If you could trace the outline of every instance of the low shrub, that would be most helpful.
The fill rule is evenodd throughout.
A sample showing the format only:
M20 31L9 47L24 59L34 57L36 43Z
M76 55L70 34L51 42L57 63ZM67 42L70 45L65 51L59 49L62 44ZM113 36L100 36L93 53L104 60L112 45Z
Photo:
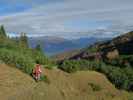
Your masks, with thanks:
M67 61L67 60L62 63L64 64L62 64L58 67L65 71L70 73L78 71L80 69L78 63L79 62L77 62L73 60L74 61Z
M50 84L50 81L47 76L43 75L41 75L40 80L45 82L49 84Z
M44 65L50 64L50 62L48 58L41 52L33 50L32 53L34 54L32 55L36 63L37 62L41 64Z
M67 72L74 72L80 70L99 70L102 64L103 63L95 61L81 60L67 60L63 62L59 67L61 69Z
M5 48L1 49L0 50L0 59L7 64L13 64L18 68L22 70L22 71L27 73L30 74L32 73L32 68L33 70L34 64L35 64L33 59L27 55L25 53L25 55L20 52L16 52L12 50L4 49Z
M88 83L88 85L90 85L93 91L99 91L103 89L100 87L100 86L93 83Z
M128 90L129 91L133 91L133 68L129 66L125 67L121 67L108 64L105 63L101 61L97 62L97 61L79 60L67 60L63 62L59 67L61 69L67 72L71 72L69 73L74 72L80 70L94 70L105 74L110 81L114 84L115 84L116 87L120 89Z

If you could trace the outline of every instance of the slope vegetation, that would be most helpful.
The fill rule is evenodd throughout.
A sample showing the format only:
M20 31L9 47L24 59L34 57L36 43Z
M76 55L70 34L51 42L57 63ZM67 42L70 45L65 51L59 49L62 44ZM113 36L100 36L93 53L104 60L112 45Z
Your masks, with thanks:
M92 71L82 71L71 74L66 73L58 69L54 69L50 70L46 69L43 71L48 78L50 82L49 84L44 82L40 82L36 83L29 75L27 75L19 70L15 68L8 66L4 64L1 64L0 67L0 72L1 70L0 77L0 96L1 100L129 100L128 97L129 94L125 92L117 90L106 78L105 76L99 73Z
M70 57L70 58L65 59L65 56L64 59L59 64L59 68L64 70L65 71L70 72L74 72L78 70L93 70L104 73L108 78L117 88L122 89L129 91L133 91L133 31L132 31L122 35L121 35L111 40L102 42L99 42L91 46L86 48L80 52L75 55Z

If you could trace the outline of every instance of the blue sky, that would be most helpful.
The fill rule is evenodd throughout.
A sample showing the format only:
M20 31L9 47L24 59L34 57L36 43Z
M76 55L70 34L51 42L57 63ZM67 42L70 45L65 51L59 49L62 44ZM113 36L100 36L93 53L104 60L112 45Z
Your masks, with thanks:
M125 32L133 30L133 22L132 18L133 14L133 8L132 3L133 5L133 0L0 0L0 24L2 24L6 26L7 32L11 34L12 35L17 34L17 35L21 32L25 32L30 36L58 36L66 38L76 38L93 36L98 37L102 36L105 37L113 37Z

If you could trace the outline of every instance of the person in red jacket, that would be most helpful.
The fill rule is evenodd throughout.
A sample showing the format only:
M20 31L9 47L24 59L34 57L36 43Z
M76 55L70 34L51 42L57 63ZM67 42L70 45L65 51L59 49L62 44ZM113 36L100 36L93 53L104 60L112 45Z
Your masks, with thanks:
M37 82L38 81L39 81L41 76L42 70L41 69L41 65L40 64L36 64L35 68L33 70L33 76Z

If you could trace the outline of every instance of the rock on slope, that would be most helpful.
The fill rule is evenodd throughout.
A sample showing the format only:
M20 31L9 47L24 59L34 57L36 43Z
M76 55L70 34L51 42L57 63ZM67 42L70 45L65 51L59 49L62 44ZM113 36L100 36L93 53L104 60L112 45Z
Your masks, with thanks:
M57 69L50 70L46 69L43 71L47 76L50 81L50 83L40 82L36 83L31 77L25 74L16 68L10 67L4 64L1 64L0 67L0 99L3 100L128 100L127 97L126 92L123 92L119 91L107 80L105 76L99 73L91 71L81 71L73 74L69 74Z

